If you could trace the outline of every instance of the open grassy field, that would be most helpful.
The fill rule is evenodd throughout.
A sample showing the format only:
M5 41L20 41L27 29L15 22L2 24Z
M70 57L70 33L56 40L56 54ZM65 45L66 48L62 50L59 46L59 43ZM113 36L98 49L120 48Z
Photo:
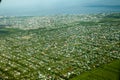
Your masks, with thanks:
M85 72L82 74L71 79L69 80L120 80L120 60L116 60L112 61L112 62L108 64L95 69L90 71Z
M83 76L87 80L96 80L96 75L103 77L101 76L103 76L104 80L116 80L116 78L112 79L106 78L104 77L109 75L100 75L103 71L105 68L105 72L105 73L109 73L106 70L106 69L115 72L116 73L112 76L117 76L117 72L119 72L118 66L118 62L120 59L120 13L113 13L107 14L103 13L103 14L78 15L65 15L47 16L33 17L35 16L21 17L0 17L0 78L4 80L4 79L11 80L69 80L71 79L76 80L80 78L79 75ZM92 76L92 77L87 76L91 79L88 79L85 74L83 73L88 71L88 76L93 69ZM107 64L108 64L108 66L102 69L100 67ZM108 63L111 63L110 66L116 67L112 69L111 68ZM93 70L99 68L101 69L95 70ZM115 65L114 60L116 63ZM110 75L112 75L111 72ZM102 79L101 77L100 80Z

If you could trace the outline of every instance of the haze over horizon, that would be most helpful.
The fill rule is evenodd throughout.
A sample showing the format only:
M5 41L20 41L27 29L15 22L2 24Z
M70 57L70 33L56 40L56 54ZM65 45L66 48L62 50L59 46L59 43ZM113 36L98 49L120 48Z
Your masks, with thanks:
M80 9L80 8L86 6L99 5L103 6L101 5L112 6L120 6L120 0L108 0L110 1L106 0L108 1L100 0L89 0L91 1L83 0L22 0L24 1L16 0L2 0L2 3L0 5L0 15L27 15L42 14L52 13L53 11L53 14L56 10L56 13L61 14L59 13L64 13L66 10L66 14L68 9L68 14L70 11L74 12ZM74 10L71 9L74 8Z

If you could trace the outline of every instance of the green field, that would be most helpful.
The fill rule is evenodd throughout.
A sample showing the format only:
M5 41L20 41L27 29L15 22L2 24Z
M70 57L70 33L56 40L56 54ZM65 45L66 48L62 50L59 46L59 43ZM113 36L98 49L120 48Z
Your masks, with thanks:
M95 69L91 71L88 71L82 74L71 79L72 80L120 80L120 60L116 60L108 64Z
M67 15L45 16L40 16L14 17L0 17L0 78L4 80L71 80L69 79L78 80L120 80L116 77L120 74L119 68L120 52L120 13L103 13L99 14L79 15ZM109 79L109 75L110 76L113 77L113 79ZM102 75L103 72L107 73L106 75ZM100 78L97 79L98 75Z

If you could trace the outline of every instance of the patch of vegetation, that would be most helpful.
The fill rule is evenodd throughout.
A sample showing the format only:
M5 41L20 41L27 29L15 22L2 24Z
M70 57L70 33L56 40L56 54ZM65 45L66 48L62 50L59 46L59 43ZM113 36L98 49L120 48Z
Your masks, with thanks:
M0 29L0 34L1 38L3 36L9 36L11 34L16 34L18 32L24 32L22 30L15 28L17 29L13 28L15 29L2 27Z
M75 77L72 79L70 80L119 80L120 78L120 60L114 60L116 61L112 61L110 64L106 64L98 68L94 69L91 71L84 72L84 73L76 77Z
M105 16L105 18L109 18L120 19L120 13L111 13L113 14L109 14Z

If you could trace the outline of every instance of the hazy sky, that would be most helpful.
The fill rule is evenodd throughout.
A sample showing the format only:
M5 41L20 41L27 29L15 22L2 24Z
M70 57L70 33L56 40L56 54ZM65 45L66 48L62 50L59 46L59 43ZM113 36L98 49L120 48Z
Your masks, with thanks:
M80 6L78 7L83 6L98 5L120 5L120 0L2 0L1 4L0 5L0 15L4 13L14 12L18 13L16 12L20 13L24 12L28 12L32 11L32 12L40 10L39 11L51 10L55 9L70 8L76 6Z
M1 5L5 7L25 7L30 6L32 7L35 6L33 7L37 6L48 7L52 7L53 6L54 7L58 5L62 5L60 6L64 5L68 6L69 5L70 6L78 4L81 5L85 5L96 4L111 5L120 5L120 0L2 0L2 4Z

